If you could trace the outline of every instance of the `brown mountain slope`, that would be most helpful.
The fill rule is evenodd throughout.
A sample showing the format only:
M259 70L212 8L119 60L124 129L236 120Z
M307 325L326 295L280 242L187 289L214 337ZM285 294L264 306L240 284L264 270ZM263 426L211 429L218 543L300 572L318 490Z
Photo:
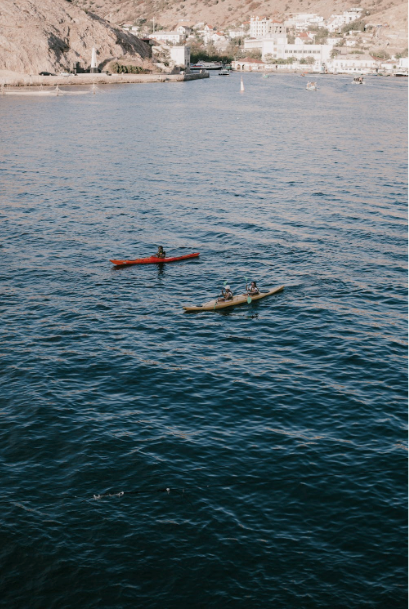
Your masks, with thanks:
M65 0L7 0L0 3L0 70L4 70L23 73L37 73L44 70L54 72L71 68L74 63L79 62L85 68L90 65L92 47L96 47L100 65L112 59L121 57L125 55L142 60L149 56L149 49L147 45L133 36L118 29L97 16L89 15L78 7Z
M140 17L149 20L154 16L156 22L167 28L175 26L182 19L194 23L203 22L221 28L247 21L252 14L272 16L283 19L294 13L304 12L317 13L326 18L333 14L339 14L351 7L360 6L371 14L365 20L389 25L381 31L384 38L394 41L398 47L404 48L407 44L408 18L408 2L399 0L203 0L199 1L195 0L72 0L79 6L90 9L114 23L133 22Z

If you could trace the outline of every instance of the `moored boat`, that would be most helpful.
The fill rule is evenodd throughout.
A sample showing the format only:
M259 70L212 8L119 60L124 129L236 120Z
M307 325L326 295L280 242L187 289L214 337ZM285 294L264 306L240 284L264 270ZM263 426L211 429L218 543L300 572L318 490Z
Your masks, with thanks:
M215 70L219 70L223 68L223 64L220 62L212 62L200 61L190 66L191 69L196 69Z
M316 82L308 82L306 88L306 90L312 91L316 91L317 89L317 87Z

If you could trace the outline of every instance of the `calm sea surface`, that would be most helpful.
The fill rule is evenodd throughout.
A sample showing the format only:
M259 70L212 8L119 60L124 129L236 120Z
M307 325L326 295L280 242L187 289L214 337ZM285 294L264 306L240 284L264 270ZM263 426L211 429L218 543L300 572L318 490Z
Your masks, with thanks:
M318 92L307 92L305 77L245 75L245 94L239 95L239 75L187 83L102 87L96 96L0 97L1 169L1 269L0 549L1 597L5 607L31 609L120 608L401 608L407 605L406 264L407 83L397 79L368 78L366 86L352 86L352 77L321 77ZM248 277L264 288L285 284L284 292L254 304L219 313L185 314L182 305L203 303L216 295L226 280L237 294ZM165 266L136 266L115 271L108 259L148 256L160 245L173 255L200 251L200 259Z

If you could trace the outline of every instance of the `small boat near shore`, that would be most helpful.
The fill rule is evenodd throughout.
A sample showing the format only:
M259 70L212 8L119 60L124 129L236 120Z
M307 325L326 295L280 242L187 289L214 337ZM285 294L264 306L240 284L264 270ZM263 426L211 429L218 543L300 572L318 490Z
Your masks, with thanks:
M215 70L219 70L223 68L223 64L220 62L212 62L200 61L190 66L191 69L196 69Z
M364 79L365 78L361 75L362 76L357 76L353 78L352 84L358 84L362 85L365 84Z
M247 293L234 296L232 300L224 301L219 301L218 299L214 299L202 305L192 306L184 306L183 309L187 312L193 312L212 311L219 310L243 304L248 303L249 296ZM284 286L280 286L250 297L250 303L283 291Z
M306 88L306 90L312 91L316 91L317 89L317 87L316 82L308 82Z
M228 70L224 68L222 69L221 69L218 75L225 76L229 76L230 74L229 70Z

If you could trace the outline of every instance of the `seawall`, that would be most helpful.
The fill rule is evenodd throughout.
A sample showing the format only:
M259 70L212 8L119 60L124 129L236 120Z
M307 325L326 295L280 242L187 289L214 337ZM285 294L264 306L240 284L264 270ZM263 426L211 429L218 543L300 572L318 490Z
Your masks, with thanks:
M206 71L200 73L178 74L165 74L161 73L155 74L114 74L110 75L104 74L83 74L64 76L19 75L0 78L0 85L17 87L21 86L25 87L34 86L63 86L72 85L113 84L140 83L173 82L183 82L201 79L209 77L209 73Z

